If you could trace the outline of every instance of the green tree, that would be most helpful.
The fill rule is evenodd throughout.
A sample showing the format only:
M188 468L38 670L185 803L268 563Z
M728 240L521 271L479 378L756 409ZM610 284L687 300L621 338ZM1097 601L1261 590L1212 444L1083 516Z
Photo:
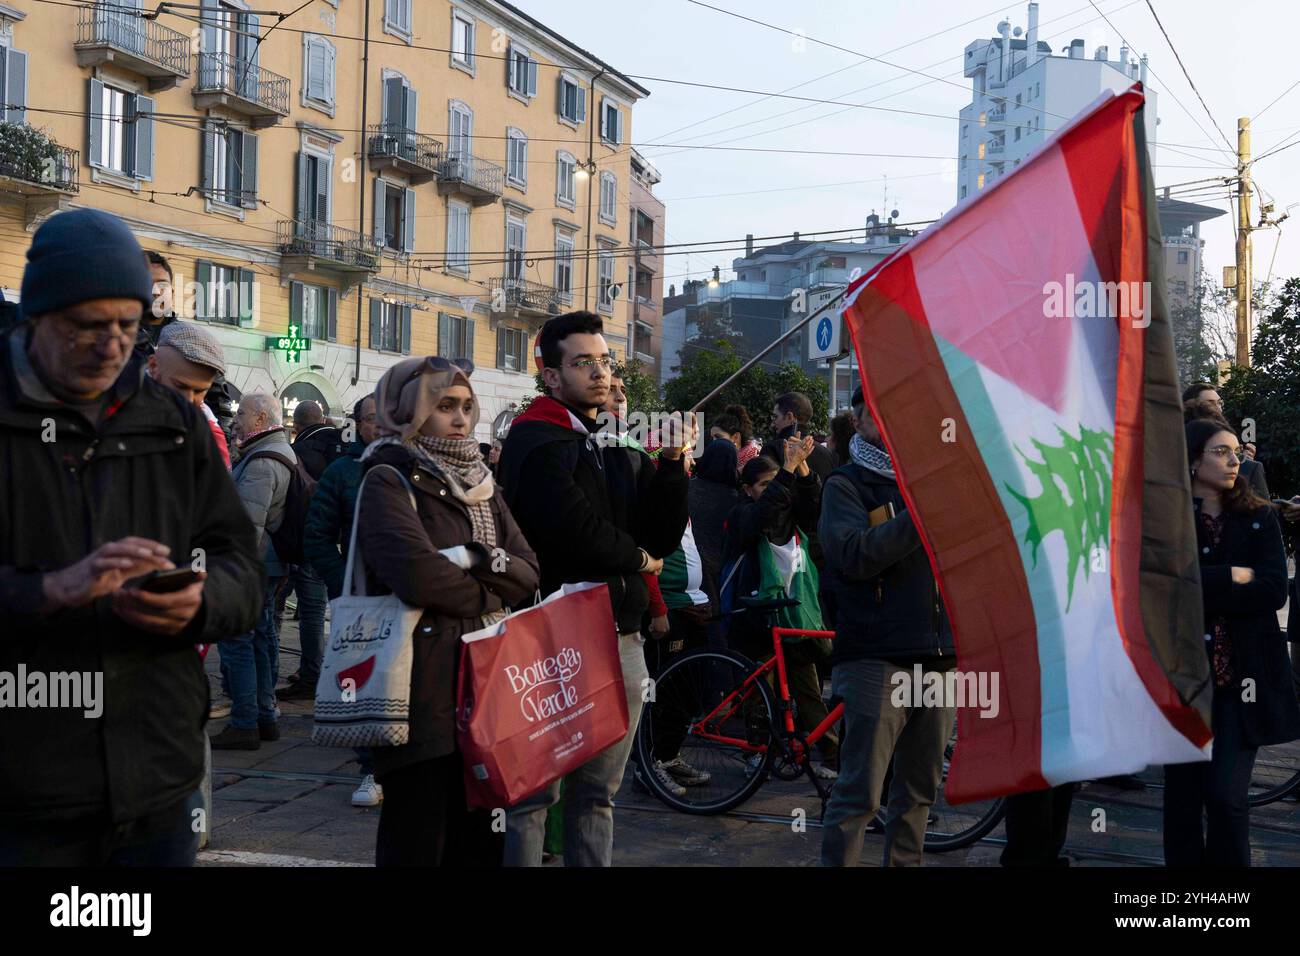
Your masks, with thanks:
M807 373L800 365L791 362L780 365L775 372L769 373L758 365L750 369L703 407L704 423L707 428L710 417L720 414L728 405L741 404L747 409L759 430L764 433L776 397L784 392L797 391L808 396L813 406L812 429L820 431L827 427L829 407L826 383ZM675 410L684 410L692 407L726 379L737 372L744 362L727 340L717 340L706 350L702 347L684 358L676 370L680 374L665 384L664 395L668 407Z
M1276 293L1265 300L1270 307L1266 313L1261 310L1252 347L1252 365L1247 368L1232 366L1220 389L1229 419L1248 437L1252 424L1260 459L1265 462L1268 482L1274 496L1290 496L1300 492L1300 344L1300 277L1293 277Z

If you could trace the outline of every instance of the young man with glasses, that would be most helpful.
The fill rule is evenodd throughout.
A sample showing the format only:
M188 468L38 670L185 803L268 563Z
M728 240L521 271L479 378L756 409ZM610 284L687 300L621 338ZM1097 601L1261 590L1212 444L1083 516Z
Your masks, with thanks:
M62 673L82 678L81 705L4 708L0 720L0 866L191 865L200 835L192 826L204 767L203 729L209 692L194 645L217 642L251 627L257 616L259 567L254 530L202 417L190 402L145 374L145 363L131 357L142 314L153 300L149 273L140 246L121 219L84 208L55 215L39 228L28 251L21 292L25 321L0 340L0 469L7 491L0 503L0 571L0 673ZM172 589L141 586L144 575L178 568L195 574Z
M687 522L687 479L681 455L695 441L690 425L667 437L657 466L636 468L633 457L620 449L605 448L596 436L601 424L597 415L609 398L612 364L600 317L588 312L573 312L547 321L538 339L548 395L536 399L511 425L497 471L512 513L540 560L542 592L550 593L566 582L604 581L608 586L616 623L629 715L628 735L565 778L565 864L571 866L610 866L613 846L613 796L619 789L642 707L643 681L648 677L640 630L649 595L640 572L661 570L664 559L679 547ZM560 780L511 809L507 817L506 865L541 866L547 810L559 799ZM606 636L592 633L587 640L605 640Z

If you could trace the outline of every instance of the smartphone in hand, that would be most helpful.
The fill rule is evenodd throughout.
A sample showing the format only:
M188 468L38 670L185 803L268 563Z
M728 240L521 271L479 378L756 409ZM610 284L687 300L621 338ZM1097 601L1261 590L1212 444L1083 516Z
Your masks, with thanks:
M169 593L181 590L200 579L200 573L188 568L176 568L174 569L156 571L132 582L128 582L127 586L155 593Z

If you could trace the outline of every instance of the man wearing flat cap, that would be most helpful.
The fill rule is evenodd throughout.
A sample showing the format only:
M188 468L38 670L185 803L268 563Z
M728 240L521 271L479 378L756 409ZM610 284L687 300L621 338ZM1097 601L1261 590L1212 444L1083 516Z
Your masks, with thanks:
M225 433L205 399L214 381L225 374L223 351L215 336L196 323L174 319L160 331L155 351L147 357L149 373L153 379L170 388L199 410L207 422L225 467L230 468L230 455Z
M151 278L138 242L120 219L100 211L83 209L57 214L41 226L28 249L21 296L25 320L0 340L0 545L0 866L192 865L201 827L197 815L209 688L195 647L250 629L258 614L261 577L253 529L198 409L145 374L144 362L130 359L141 316L152 300ZM182 568L180 580L142 582L145 575Z

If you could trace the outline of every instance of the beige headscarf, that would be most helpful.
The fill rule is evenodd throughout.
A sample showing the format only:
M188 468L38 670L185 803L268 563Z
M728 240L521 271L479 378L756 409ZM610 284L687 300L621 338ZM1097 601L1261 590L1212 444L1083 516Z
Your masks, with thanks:
M395 435L405 443L415 438L447 389L459 385L467 387L473 393L469 377L473 370L472 364L467 368L437 356L408 358L389 368L377 384L375 392L377 423L385 435ZM470 423L471 431L476 428L480 417L480 407L476 397Z
M368 447L363 459L386 444L401 444L437 470L445 481L453 497L464 505L471 520L473 540L491 549L496 546L495 522L489 506L496 486L472 434L463 439L435 438L421 435L420 431L448 388L464 385L470 392L474 406L470 418L471 433L480 419L480 408L469 380L473 364L456 365L439 356L406 359L391 367L380 380L375 391L377 422L385 435Z

